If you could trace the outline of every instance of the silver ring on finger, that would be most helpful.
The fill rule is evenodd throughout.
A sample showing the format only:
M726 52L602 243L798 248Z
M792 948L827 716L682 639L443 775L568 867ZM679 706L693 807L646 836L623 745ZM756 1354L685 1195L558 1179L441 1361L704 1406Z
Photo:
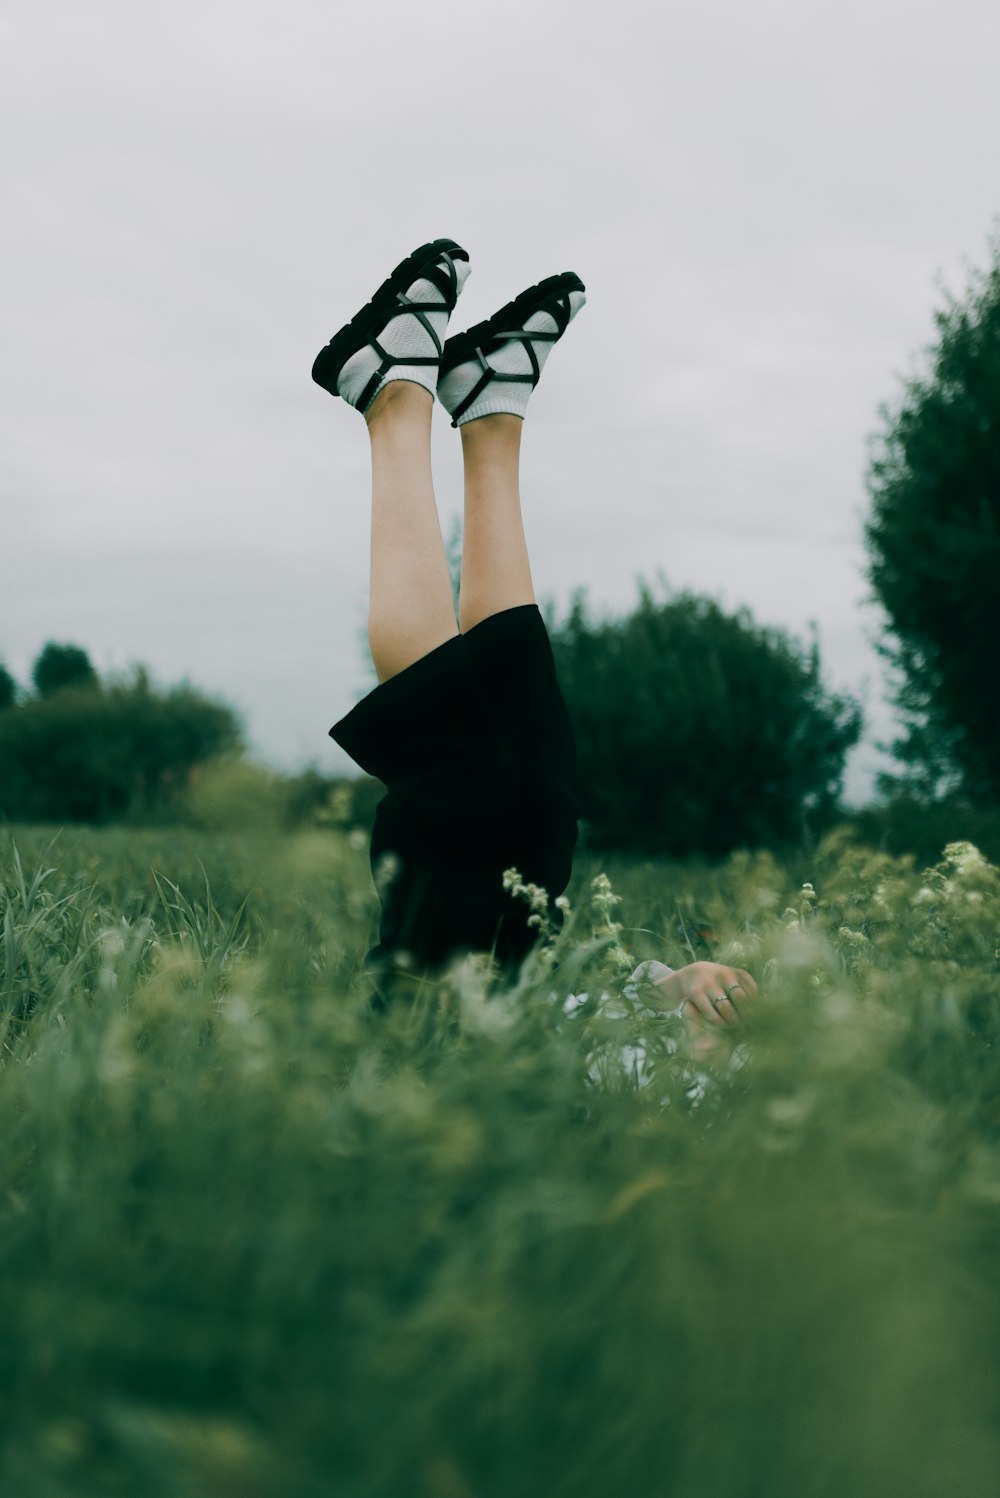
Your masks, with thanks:
M742 989L744 985L738 982L733 984L726 986L725 993L727 997L736 988Z

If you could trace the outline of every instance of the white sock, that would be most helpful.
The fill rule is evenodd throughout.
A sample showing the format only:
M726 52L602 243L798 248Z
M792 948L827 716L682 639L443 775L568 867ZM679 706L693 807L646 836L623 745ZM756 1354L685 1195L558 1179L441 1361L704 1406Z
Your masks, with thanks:
M459 365L440 378L436 394L451 415L478 383L485 371L484 365L499 374L533 375L530 356L520 339L511 338L495 351ZM458 427L485 414L509 413L524 417L533 386L530 382L491 379L478 397L457 420ZM558 323L548 312L541 310L531 314L524 322L524 331L558 332ZM540 372L554 344L549 340L534 340L532 344ZM572 289L569 293L570 322L585 304L587 298L583 292Z
M401 312L386 319L380 331L372 335L387 355L405 359L405 355L438 357L438 350L430 333L416 315ZM337 380L337 392L346 402L356 407L372 377L384 362L382 358L369 343L346 361ZM389 369L365 404L365 411L383 386L392 380L405 379L422 385L433 394L437 386L438 364L409 365L403 362ZM419 277L403 293L407 300L418 304L427 303L440 305L443 301L442 289L429 280ZM432 326L442 348L451 313L442 308L422 314ZM454 266L459 294L470 271L468 260L454 259ZM443 257L437 264L444 265Z

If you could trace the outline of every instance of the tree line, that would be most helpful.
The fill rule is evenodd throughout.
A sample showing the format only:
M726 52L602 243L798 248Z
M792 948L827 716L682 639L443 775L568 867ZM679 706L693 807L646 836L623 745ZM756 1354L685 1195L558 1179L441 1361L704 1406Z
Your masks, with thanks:
M21 688L4 665L0 665L0 815L12 820L135 821L160 816L187 786L194 769L217 756L241 753L245 743L242 721L232 708L185 683L165 690L156 688L141 665L123 680L102 682L83 647L49 641L33 663L30 689Z
M723 853L735 846L797 842L810 829L820 830L836 816L845 756L860 734L860 711L850 699L830 693L822 685L818 646L802 647L780 631L758 627L746 610L731 616L710 600L687 594L658 601L643 585L638 609L623 619L595 620L581 591L564 621L549 621L559 675L576 727L589 839L593 846L662 854ZM244 747L243 725L232 709L185 684L166 691L154 688L141 667L125 682L102 682L79 646L49 642L32 669L33 691L20 691L6 671L0 679L0 815L19 820L137 821L178 814L200 768L222 756L238 756ZM341 825L367 824L377 798L359 785L346 799L331 778L308 774L288 780L286 804L291 820L333 807Z

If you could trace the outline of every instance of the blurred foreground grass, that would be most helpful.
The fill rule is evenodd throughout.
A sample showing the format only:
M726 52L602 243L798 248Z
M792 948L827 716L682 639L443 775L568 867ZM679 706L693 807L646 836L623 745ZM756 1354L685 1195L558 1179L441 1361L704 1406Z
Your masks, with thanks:
M1000 1205L1000 876L966 843L926 872L833 835L802 868L739 855L717 870L580 858L569 893L575 915L554 956L527 965L517 990L502 992L472 963L386 1016L370 1016L358 967L377 919L365 847L333 833L33 830L0 838L4 991L0 1221L0 1492L21 1498L140 1494L156 1498L536 1498L782 1498L992 1495L1000 1462L995 1374L1000 1307L995 1271ZM621 975L649 955L679 967L696 955L749 967L764 991L753 1028L700 1071L677 1024L622 993ZM603 870L621 904L594 899L591 880Z

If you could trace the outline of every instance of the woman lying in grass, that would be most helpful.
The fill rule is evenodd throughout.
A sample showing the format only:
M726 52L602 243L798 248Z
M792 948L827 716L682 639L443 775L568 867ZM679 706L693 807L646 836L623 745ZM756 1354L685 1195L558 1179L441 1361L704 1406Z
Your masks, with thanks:
M368 635L379 685L329 731L361 768L384 782L388 790L377 810L369 851L382 905L378 945L365 958L379 1009L387 1003L388 975L434 972L466 951L492 952L502 971L512 975L538 938L538 927L502 882L511 867L548 892L550 925L560 927L563 913L556 901L568 885L582 807L572 723L558 684L548 633L535 599L520 508L519 449L528 402L552 347L585 303L584 284L572 271L552 276L526 290L486 321L446 340L448 322L469 271L468 253L452 240L440 239L414 250L319 354L311 371L316 382L363 413L372 445L371 585ZM464 542L457 620L431 475L431 422L435 393L461 434L464 461ZM756 987L744 971L704 962L654 974L665 1003L695 1022L738 1025Z

